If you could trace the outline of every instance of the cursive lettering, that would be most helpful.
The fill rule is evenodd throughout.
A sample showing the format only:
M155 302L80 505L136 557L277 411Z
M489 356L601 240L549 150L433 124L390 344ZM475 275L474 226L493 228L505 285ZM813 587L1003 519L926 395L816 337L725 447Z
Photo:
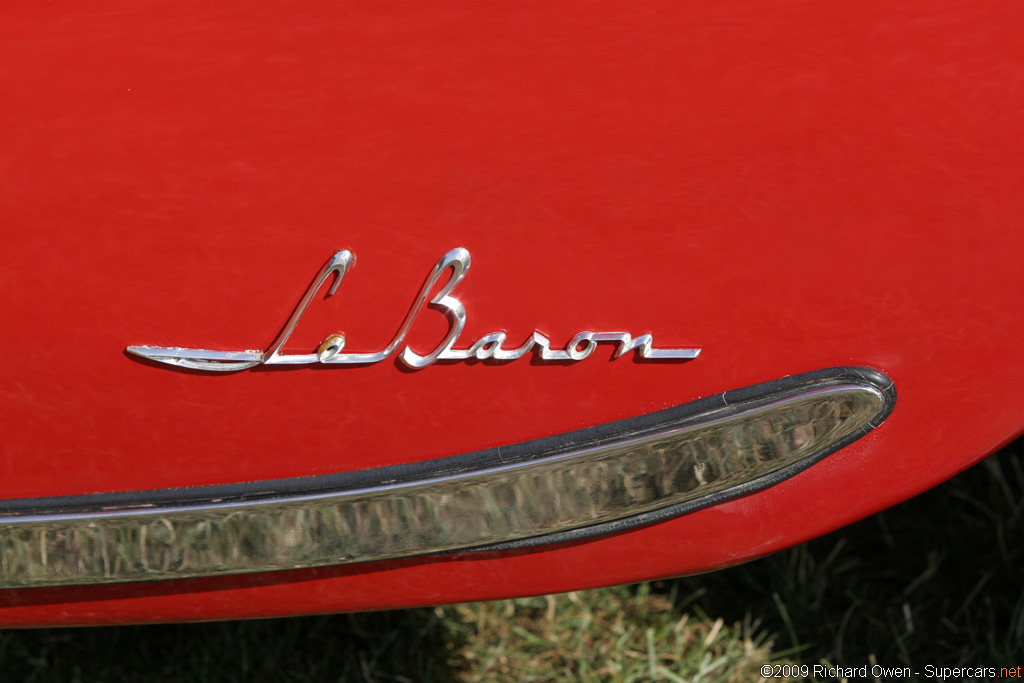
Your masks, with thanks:
M357 353L344 352L346 340L343 334L333 334L324 339L315 353L285 353L283 349L312 300L328 280L332 280L326 296L333 296L348 272L355 264L355 255L347 249L336 252L320 270L309 286L282 330L266 350L226 351L140 345L126 347L127 352L147 359L180 367L209 371L239 371L259 365L344 365L377 363L390 357L402 346L411 327L424 308L436 310L447 317L449 325L445 337L432 351L421 355L406 345L398 353L398 358L410 368L421 369L439 361L464 361L472 359L502 361L516 360L532 352L542 361L577 362L590 356L601 341L619 344L612 357L616 359L634 350L645 360L696 359L701 351L699 347L658 349L654 347L652 333L646 333L634 338L630 333L581 331L569 340L564 349L552 349L550 338L536 330L517 348L504 348L508 335L502 331L487 332L466 349L454 348L465 327L467 314L464 304L451 293L465 276L471 264L470 251L460 247L447 252L435 265L425 280L398 330L387 347L377 352ZM430 294L450 269L451 276L432 298Z

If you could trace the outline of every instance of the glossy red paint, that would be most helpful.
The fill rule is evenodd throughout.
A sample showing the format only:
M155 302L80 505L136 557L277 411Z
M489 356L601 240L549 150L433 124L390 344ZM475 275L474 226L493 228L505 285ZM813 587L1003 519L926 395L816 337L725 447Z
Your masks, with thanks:
M0 624L104 623L227 618L385 608L551 592L708 570L769 553L873 513L949 478L1024 430L1024 283L1019 274L1024 245L1024 50L1021 5L948 2L860 3L442 3L412 4L97 1L7 4L0 13L0 216L7 256L2 284L0 499L271 479L417 461L550 435L679 404L717 392L829 366L868 365L889 374L900 393L895 411L875 433L769 490L632 532L553 548L423 559L251 576L92 588L0 591ZM411 372L391 361L364 367L258 370L220 376L169 370L131 360L122 350L131 343L249 350L269 345L319 266L338 248L351 248L359 260L337 294L312 306L288 349L311 351L330 332L345 331L351 352L385 347L434 261L456 245L470 249L474 266L458 291L470 314L461 345L499 328L517 342L538 328L560 346L581 329L652 331L658 346L701 345L701 358L683 363L610 362L611 346L574 365L449 363ZM444 333L442 315L421 317L412 346L426 350Z

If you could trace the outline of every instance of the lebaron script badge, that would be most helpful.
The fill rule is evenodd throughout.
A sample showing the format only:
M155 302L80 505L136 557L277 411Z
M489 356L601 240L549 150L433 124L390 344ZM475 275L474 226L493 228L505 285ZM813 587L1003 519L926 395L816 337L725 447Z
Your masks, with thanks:
M320 345L316 353L307 354L284 353L283 349L306 309L320 288L333 277L327 296L333 295L348 271L355 264L355 255L349 250L338 251L324 266L308 288L282 331L266 350L221 351L175 347L128 346L126 352L151 360L176 366L207 371L239 371L259 365L307 365L311 364L342 365L377 363L393 355L402 345L411 326L424 307L428 306L445 314L449 320L448 332L443 341L427 354L416 353L407 345L398 352L402 362L412 368L423 368L439 360L459 361L473 358L506 361L518 359L533 351L541 361L581 361L593 352L598 342L618 343L614 359L635 350L642 358L656 360L689 359L698 358L701 348L654 348L652 334L646 333L634 338L630 333L582 331L572 337L563 349L552 349L550 339L536 330L517 348L505 349L506 332L496 331L483 335L467 348L455 348L466 323L466 308L452 292L469 270L471 259L468 249L456 248L445 254L436 264L426 279L399 329L387 347L377 352L345 353L345 337L340 334L329 335ZM431 299L429 294L448 269L453 270L450 279Z

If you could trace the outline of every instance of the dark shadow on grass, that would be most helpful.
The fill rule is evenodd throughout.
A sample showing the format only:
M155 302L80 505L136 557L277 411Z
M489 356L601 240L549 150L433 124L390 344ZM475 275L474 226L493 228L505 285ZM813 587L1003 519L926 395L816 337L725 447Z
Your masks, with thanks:
M10 631L0 634L0 668L6 681L187 681L196 683L230 681L304 682L309 681L449 681L454 676L446 664L453 636L431 608L388 612L213 623Z

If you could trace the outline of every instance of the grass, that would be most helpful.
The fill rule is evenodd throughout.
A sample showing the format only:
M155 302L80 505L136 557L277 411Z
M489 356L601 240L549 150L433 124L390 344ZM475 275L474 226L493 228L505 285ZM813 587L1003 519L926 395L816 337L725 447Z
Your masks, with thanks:
M893 509L812 542L740 567L695 577L552 596L381 613L205 624L0 632L0 670L4 681L490 681L755 681L763 663L906 666L923 674L924 666L1017 666L1024 662L1024 441L1019 441L949 483Z
M509 601L457 605L444 611L459 644L451 661L456 680L471 682L499 680L514 681L547 681L608 680L631 681L746 681L756 676L758 666L768 661L771 646L749 621L727 626L721 618L713 620L698 610L692 615L680 608L677 593L660 594L651 590L649 583L641 585Z

